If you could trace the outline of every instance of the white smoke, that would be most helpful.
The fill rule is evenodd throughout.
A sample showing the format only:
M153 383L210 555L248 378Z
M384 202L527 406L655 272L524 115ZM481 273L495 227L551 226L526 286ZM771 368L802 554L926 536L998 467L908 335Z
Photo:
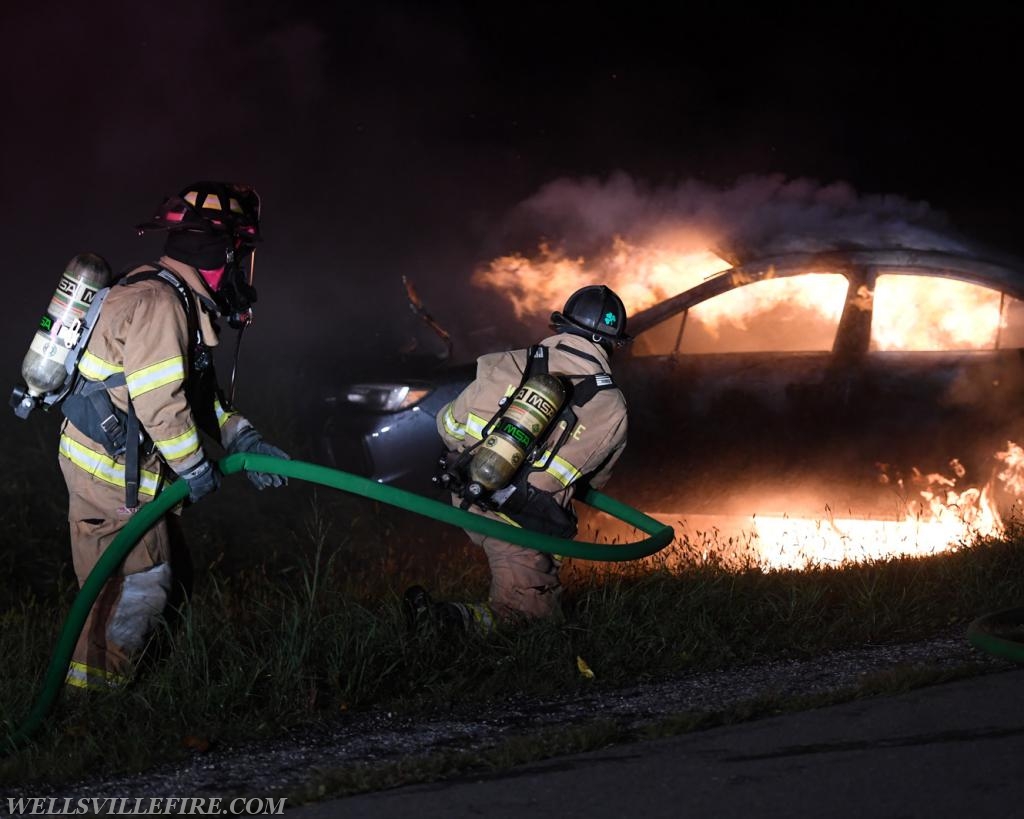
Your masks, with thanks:
M546 185L511 212L505 225L506 240L527 241L531 234L564 246L568 252L583 252L607 245L618 235L636 243L656 235L696 235L747 256L796 251L817 251L847 247L902 248L964 252L968 244L951 229L946 217L924 202L916 202L897 195L861 195L845 182L825 184L806 178L789 179L780 174L741 177L731 187L718 187L696 180L685 180L672 185L650 186L620 172L605 179L559 179Z

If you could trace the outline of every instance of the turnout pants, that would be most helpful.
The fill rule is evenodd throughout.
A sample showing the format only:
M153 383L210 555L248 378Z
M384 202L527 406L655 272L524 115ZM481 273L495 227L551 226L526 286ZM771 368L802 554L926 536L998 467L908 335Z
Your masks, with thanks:
M119 685L127 681L133 662L138 659L155 625L168 603L171 587L171 557L184 544L176 514L164 517L145 534L124 560L119 571L106 581L89 614L76 645L66 683L77 688L101 688ZM98 479L61 457L60 464L69 493L69 521L73 565L81 587L101 556L131 518L124 508L124 488Z
M473 542L484 549L491 570L491 581L489 599L490 606L498 620L507 621L522 618L544 618L553 616L560 611L562 588L559 578L560 561L550 555L503 541L474 532L466 532Z

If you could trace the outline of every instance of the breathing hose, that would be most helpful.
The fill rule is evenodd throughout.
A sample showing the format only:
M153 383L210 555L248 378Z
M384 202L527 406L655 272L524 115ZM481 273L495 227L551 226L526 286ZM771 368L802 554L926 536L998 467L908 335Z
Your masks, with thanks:
M591 489L579 499L593 508L605 512L650 536L637 542L615 545L571 541L521 528L454 507L449 504L341 471L315 464L250 453L236 453L221 460L218 466L223 475L244 471L270 473L331 487L403 508L417 514L540 551L591 560L615 562L637 559L652 555L673 541L673 529L610 497ZM179 479L137 511L104 552L86 579L72 604L45 675L42 692L24 723L8 736L0 752L6 753L26 743L44 719L62 688L75 644L91 608L108 578L113 575L140 538L164 515L188 496L187 484Z

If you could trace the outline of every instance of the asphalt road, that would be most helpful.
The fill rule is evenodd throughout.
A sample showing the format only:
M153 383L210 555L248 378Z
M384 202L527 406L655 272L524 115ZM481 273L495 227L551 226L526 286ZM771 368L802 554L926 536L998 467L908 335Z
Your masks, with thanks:
M408 787L293 808L286 815L308 819L331 817L386 819L523 819L527 817L583 817L587 819L713 817L872 817L1024 817L1024 669L1015 668L894 696L880 697L681 736L555 759L493 776Z

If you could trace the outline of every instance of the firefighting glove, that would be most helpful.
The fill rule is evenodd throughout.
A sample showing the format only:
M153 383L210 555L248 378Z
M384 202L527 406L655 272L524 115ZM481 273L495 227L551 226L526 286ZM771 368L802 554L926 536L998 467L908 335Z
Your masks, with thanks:
M265 455L290 460L289 456L282 450L264 441L261 435L252 427L246 427L232 440L227 449L228 455L240 452L246 452ZM269 487L279 487L288 483L287 478L276 474L246 471L246 475L256 488L260 490Z
M204 458L199 464L192 468L178 475L186 482L189 488L189 502L195 503L205 496L217 490L221 481L221 475L212 462Z

